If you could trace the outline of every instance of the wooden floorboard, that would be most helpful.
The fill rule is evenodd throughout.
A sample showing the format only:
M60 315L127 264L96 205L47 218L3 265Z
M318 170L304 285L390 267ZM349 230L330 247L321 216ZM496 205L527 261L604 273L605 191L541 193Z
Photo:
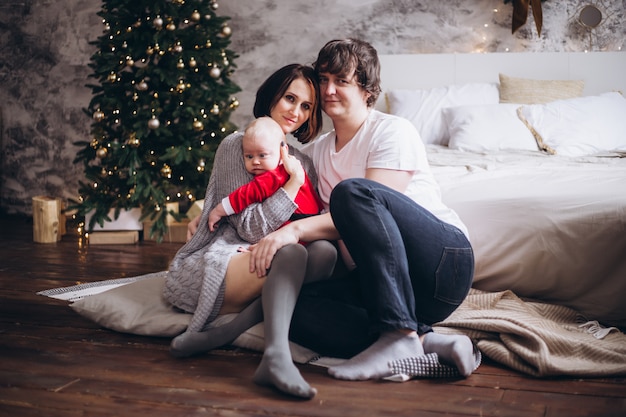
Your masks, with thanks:
M252 377L260 359L259 353L236 348L219 349L193 358L177 359L168 354L169 339L123 334L107 330L75 313L66 302L36 295L37 291L84 282L140 275L165 269L180 244L144 242L134 245L115 245L89 246L73 229L57 244L36 244L32 242L32 222L27 217L3 216L0 220L0 416L97 416L214 416L235 417L246 416L343 417L384 416L522 416L536 417L626 416L626 380L622 378L557 378L541 379L525 376L486 359L479 369L467 379L441 380L414 380L404 383L369 381L361 382L339 381L327 375L324 368L308 365L298 365L304 377L319 390L317 396L309 401L294 399L252 382Z

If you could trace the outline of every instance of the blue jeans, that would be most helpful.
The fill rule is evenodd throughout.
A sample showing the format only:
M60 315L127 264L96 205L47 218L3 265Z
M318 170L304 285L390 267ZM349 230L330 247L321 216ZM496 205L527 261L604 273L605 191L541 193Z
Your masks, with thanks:
M473 251L467 237L457 228L444 222L406 196L377 182L365 179L349 179L338 184L331 194L330 211L335 225L357 265L357 269L342 277L303 286L294 314L291 329L291 339L324 355L350 357L369 346L381 332L399 329L412 329L422 334L431 330L430 325L445 319L461 304L471 287L474 269Z

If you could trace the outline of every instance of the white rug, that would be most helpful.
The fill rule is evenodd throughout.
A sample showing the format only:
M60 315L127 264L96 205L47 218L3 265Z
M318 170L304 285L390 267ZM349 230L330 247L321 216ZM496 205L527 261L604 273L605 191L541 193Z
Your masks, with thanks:
M37 295L73 302L89 296L97 294L125 285L144 279L162 275L164 272L158 272L145 275L94 282L84 283L66 287L55 288L37 292Z

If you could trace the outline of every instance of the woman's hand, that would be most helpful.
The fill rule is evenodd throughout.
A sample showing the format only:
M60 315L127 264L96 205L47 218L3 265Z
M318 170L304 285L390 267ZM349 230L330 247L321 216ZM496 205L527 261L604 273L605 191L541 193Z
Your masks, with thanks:
M294 230L287 225L271 233L262 239L256 244L250 246L249 250L251 251L250 262L250 273L256 272L258 277L262 277L267 275L267 270L270 269L273 258L277 251L288 244L298 243L299 239Z
M191 240L192 237L196 232L200 222L201 216L200 214L193 219L189 222L188 226L187 235L187 242Z

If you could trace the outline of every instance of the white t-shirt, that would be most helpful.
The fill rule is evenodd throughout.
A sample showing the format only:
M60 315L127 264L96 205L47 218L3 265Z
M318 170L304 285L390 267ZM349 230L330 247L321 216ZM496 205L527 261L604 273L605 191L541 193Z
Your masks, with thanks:
M318 188L322 201L327 209L332 189L342 180L350 178L364 178L367 168L376 168L407 171L415 171L405 193L407 196L442 220L459 228L468 236L468 230L456 213L442 202L440 189L430 169L424 145L416 129L408 120L372 109L366 120L352 139L338 153L335 149L336 134L334 130L319 137L301 150L313 160L318 176Z

